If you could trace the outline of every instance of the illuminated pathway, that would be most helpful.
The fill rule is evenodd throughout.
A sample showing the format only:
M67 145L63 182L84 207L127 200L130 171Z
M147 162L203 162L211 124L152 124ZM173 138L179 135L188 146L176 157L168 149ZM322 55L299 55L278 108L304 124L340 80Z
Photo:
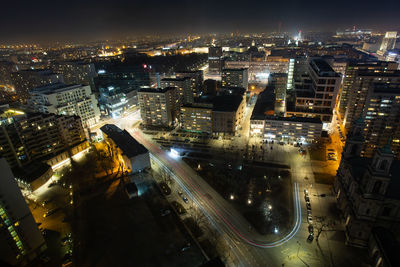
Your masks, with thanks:
M135 130L130 133L151 152L151 157L153 161L168 171L175 180L195 203L203 212L210 222L218 231L227 242L237 261L237 264L244 266L274 266L281 265L282 259L282 255L273 248L283 245L292 239L300 229L301 221L301 206L299 194L299 185L295 181L293 186L294 212L294 225L292 230L285 236L276 240L266 240L267 237L259 234L253 230L247 221L224 199L200 177L185 163L179 159L170 158L170 154L162 150L155 144L145 138L139 130ZM258 248L271 248L272 250L261 250ZM248 244L252 246L244 246Z

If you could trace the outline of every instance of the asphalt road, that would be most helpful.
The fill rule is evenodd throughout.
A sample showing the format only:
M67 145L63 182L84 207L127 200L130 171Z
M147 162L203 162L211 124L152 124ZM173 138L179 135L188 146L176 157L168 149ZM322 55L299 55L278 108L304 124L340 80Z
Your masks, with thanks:
M300 201L299 186L296 180L300 178L302 179L306 172L304 166L302 171L296 173L293 185L295 221L291 232L284 236L277 235L276 240L268 240L263 236L254 231L246 220L225 200L200 177L184 162L179 158L174 158L170 156L168 152L161 150L158 145L147 139L140 130L132 130L129 132L151 152L153 161L159 165L166 166L166 169L192 200L204 213L209 220L226 240L235 259L231 262L243 266L281 266L282 262L282 254L274 248L278 247L288 242L296 242L293 238L299 230L301 225L301 206ZM291 163L301 162L301 159L292 158ZM271 248L268 250L263 250L259 248Z

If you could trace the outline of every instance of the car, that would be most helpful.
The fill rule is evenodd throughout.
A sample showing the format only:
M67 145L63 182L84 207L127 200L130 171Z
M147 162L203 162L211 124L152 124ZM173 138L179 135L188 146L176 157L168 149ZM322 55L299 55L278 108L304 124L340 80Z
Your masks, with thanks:
M53 209L51 210L50 210L45 213L44 213L43 217L45 218L50 216L56 213L59 209Z
M308 194L306 197L305 195L305 201L309 203L310 201Z
M185 203L188 203L189 202L187 198L185 197L182 198Z
M313 220L311 215L310 214L307 218L308 223L311 224L313 223Z
M189 242L183 246L181 250L181 252L183 252L191 248L191 244Z
M314 237L313 234L310 234L307 239L307 242L311 243L312 242Z
M308 195L308 190L306 189L304 189L304 193L307 197Z
M310 203L306 203L307 210L311 210L311 206Z
M170 214L172 212L168 209L162 209L161 212L161 216L163 216L163 217Z
M181 196L184 194L180 191L178 191L178 195Z
M309 225L308 228L308 230L310 234L314 234L314 230L313 225Z

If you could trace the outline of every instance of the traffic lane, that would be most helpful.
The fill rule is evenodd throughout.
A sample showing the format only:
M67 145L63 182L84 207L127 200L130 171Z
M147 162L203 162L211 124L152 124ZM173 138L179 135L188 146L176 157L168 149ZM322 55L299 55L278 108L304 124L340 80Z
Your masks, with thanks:
M252 240L253 238L246 237L245 235L255 234L254 233L250 233L244 228L239 231L237 226L235 227L226 217L228 216L221 214L224 212L215 207L204 198L204 194L201 191L198 184L194 184L193 181L189 181L184 169L180 169L181 165L178 166L175 161L174 163L169 156L165 152L160 150L158 147L153 144L142 138L142 141L145 141L147 145L151 147L159 153L164 156L164 160L166 160L168 164L174 166L174 171L180 170L179 171L181 177L186 177L186 181L198 194L201 199L207 203L210 208L215 211L215 212L224 222L226 224L238 235L245 241L250 244L257 246L264 247L271 247L280 245L285 242L291 239L298 229L300 223L298 217L300 216L298 212L299 205L295 202L295 208L296 216L295 214L296 221L295 226L290 234L277 242L265 243L265 241L258 241ZM294 198L296 202L299 197L295 196ZM201 178L196 181L203 181ZM209 189L208 183L206 188ZM297 191L297 185L295 185L296 189ZM261 239L259 236L257 239Z

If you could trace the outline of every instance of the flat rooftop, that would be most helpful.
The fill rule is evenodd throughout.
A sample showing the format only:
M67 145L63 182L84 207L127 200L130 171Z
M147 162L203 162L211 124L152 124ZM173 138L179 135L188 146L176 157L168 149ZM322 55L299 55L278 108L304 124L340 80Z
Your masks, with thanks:
M55 84L50 84L45 86L39 87L34 88L29 91L35 93L50 95L51 94L58 93L71 90L85 86L87 85L71 84L67 84L69 85L62 83L53 83Z
M340 77L338 73L335 72L332 68L325 60L321 59L314 59L310 61L310 65L319 76L326 77Z
M163 88L142 88L138 90L138 92L155 93L164 93L170 90L174 90L177 88L175 87L167 87Z
M106 124L99 129L109 137L107 138L111 138L114 142L123 152L126 156L130 158L139 155L143 154L148 153L148 150L141 144L134 139L126 130L122 130L118 127L116 125L110 124Z

